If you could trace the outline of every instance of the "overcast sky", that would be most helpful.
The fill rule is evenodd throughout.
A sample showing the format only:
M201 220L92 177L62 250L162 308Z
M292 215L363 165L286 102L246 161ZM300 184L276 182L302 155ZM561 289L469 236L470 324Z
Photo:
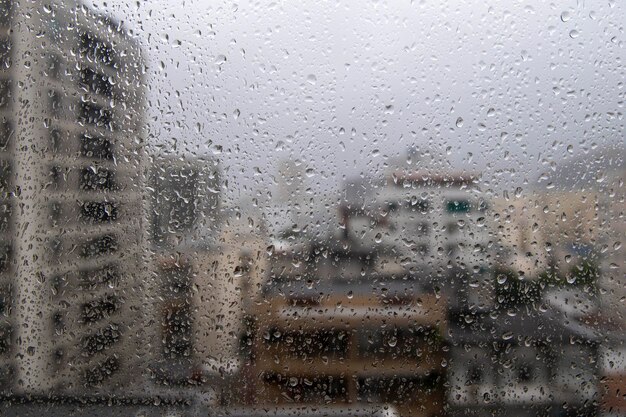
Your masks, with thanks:
M380 174L390 158L404 153L411 145L444 153L453 167L483 173L486 189L500 190L531 182L565 159L579 157L595 147L624 148L625 42L626 3L622 1L431 1L251 1L231 2L154 0L147 2L119 0L103 2L96 0L93 4L126 23L143 45L149 64L149 130L152 142L180 152L217 155L229 184L224 197L236 200L256 189L271 192L279 161L290 158L301 160L316 194L333 194L346 177ZM420 166L443 166L440 162L422 158Z

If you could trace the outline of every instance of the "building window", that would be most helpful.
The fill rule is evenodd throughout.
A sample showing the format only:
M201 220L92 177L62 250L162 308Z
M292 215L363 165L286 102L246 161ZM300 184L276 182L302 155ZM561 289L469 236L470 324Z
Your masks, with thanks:
M118 248L118 244L117 240L114 236L110 235L105 235L94 239L92 239L83 244L82 249L80 253L83 258L89 257L93 257L107 254L115 252Z
M11 92L11 84L10 80L4 79L0 79L0 109L6 108L9 106L12 95Z
M10 267L12 256L13 249L11 245L7 243L0 243L0 274L7 271Z
M55 189L57 189L61 186L63 177L62 170L61 166L56 165L54 165L50 167L49 175L52 187Z
M476 365L472 365L468 371L467 372L467 383L473 385L479 385L483 383L485 378L484 375L484 371L482 366Z
M9 230L11 226L12 210L12 204L8 203L0 203L0 232L5 232Z
M163 352L166 357L174 359L175 358L189 357L192 353L191 336L191 323L192 317L190 307L186 302L182 302L173 304L167 307L163 313L163 319L162 324L164 336Z
M118 217L118 204L114 202L108 202L90 201L88 202L84 202L81 206L81 217L84 221L101 223L115 221Z
M104 361L100 363L96 366L90 369L85 372L85 382L87 386L96 386L100 385L112 377L120 368L120 362L118 358L114 357L109 357Z
M12 181L12 166L11 162L0 158L0 193L5 193L9 191Z
M107 325L103 328L92 334L83 338L81 345L85 356L92 356L100 352L108 349L117 343L120 339L122 335L121 331L118 325L113 323Z
M49 217L51 224L52 227L57 226L61 217L62 211L61 203L56 201L55 201L49 204Z
M50 132L50 144L51 150L54 154L59 153L61 145L61 133L59 130L55 129L51 129Z
M49 106L51 114L58 117L61 111L62 103L62 98L61 93L55 90L51 90L48 92L49 102Z
M60 79L61 63L60 59L57 55L51 54L48 59L48 65L46 71L48 76L53 79L57 80Z
M79 275L80 283L81 287L85 289L95 289L107 286L112 288L118 285L120 278L119 268L115 265L108 265L101 268L90 269L81 271Z
M82 134L80 138L81 146L81 155L88 158L112 160L114 156L113 151L113 145L109 139L101 137L96 137L86 134Z
M110 124L112 120L112 114L110 110L105 109L98 105L94 103L86 102L80 102L80 108L79 117L81 122L85 124L95 125L99 127L103 127L107 126L110 130L111 127Z
M82 305L81 312L81 316L84 323L94 323L108 317L117 311L120 306L120 301L117 297L108 295L100 299L91 301Z
M11 63L11 58L12 44L10 39L6 38L0 38L0 71L5 70L11 67L12 61ZM1 21L1 16L0 19Z
M10 143L11 138L14 132L13 127L11 122L5 119L6 120L0 121L0 152L6 151Z
M115 172L108 169L97 167L87 167L82 170L81 179L81 189L88 191L110 191L114 189L115 183Z
M420 198L414 197L412 198L406 202L406 206L409 211L418 212L423 214L427 213L430 207L429 201Z
M64 333L66 329L66 325L63 313L59 311L53 313L52 318L53 329L54 329L56 334L60 334Z
M4 283L6 284L0 285L0 319L4 317L10 317L11 308L12 294L12 289L11 285Z
M471 206L468 200L451 200L446 203L446 209L448 213L467 213L471 211Z
M0 0L0 25L5 26L9 26L11 22L12 12L12 7L13 1L11 0Z
M524 363L519 365L518 365L515 371L516 381L519 383L529 383L534 382L535 378L535 374L534 370L530 364Z
M83 33L80 42L80 49L82 54L92 60L97 61L108 66L113 67L116 61L116 55L111 45L102 40L92 33Z
M100 74L88 67L85 67L81 72L81 86L90 92L97 94L103 95L109 98L113 98L113 85L108 76Z

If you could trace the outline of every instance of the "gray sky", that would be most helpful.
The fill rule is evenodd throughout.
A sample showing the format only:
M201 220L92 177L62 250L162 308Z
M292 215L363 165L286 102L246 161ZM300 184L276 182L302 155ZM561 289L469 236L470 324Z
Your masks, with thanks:
M550 173L554 165L599 147L624 148L624 105L626 4L621 1L407 1L243 1L236 4L214 1L93 1L96 6L125 21L144 45L149 64L149 130L154 142L181 152L217 154L228 179L227 198L236 200L256 189L271 192L278 162L286 158L299 159L309 171L309 181L316 197L332 193L344 179L362 174L377 175L389 158L404 153L409 145L442 151L455 168L483 172L486 189L501 190L534 181L542 173ZM419 163L436 167L439 162L424 160Z

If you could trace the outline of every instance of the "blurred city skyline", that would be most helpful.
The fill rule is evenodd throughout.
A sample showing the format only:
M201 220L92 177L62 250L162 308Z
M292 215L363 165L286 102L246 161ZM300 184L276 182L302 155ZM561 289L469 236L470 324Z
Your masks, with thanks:
M0 415L34 415L43 406L58 414L74 409L80 416L135 412L139 415L213 415L298 417L351 415L351 407L362 406L368 415L415 417L621 417L626 415L626 399L620 391L626 380L626 283L624 203L624 126L623 5L616 2L561 4L450 4L420 0L391 5L382 2L207 4L198 0L177 5L118 1L87 5L78 0L0 0L0 131Z

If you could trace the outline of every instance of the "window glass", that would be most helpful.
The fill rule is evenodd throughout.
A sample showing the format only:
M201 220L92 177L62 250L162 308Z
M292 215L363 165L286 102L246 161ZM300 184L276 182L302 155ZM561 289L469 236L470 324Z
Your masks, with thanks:
M489 1L402 0L271 1L0 0L0 416L229 416L320 417L357 416L446 417L626 417L626 303L624 102L626 2L617 0Z

